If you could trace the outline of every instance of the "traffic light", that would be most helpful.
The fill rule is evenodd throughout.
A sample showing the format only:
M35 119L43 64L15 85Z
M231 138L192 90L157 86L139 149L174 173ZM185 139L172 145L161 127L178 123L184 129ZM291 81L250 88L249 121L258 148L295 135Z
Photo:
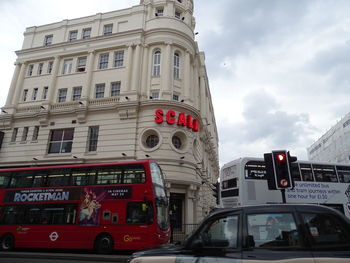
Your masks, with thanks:
M220 196L220 186L219 182L212 184L212 187L211 188L213 192L213 196L214 196L216 200L216 204L219 205L220 203L219 194Z
M294 185L291 174L291 163L296 161L297 157L290 155L289 150L288 152L284 150L278 151L272 151L272 153L268 153L264 154L264 158L266 166L268 185L269 190L292 188Z
M272 151L272 159L275 177L276 187L277 189L281 189L292 188L293 184L291 176L289 158L289 153L286 153L288 152L284 150L282 151Z

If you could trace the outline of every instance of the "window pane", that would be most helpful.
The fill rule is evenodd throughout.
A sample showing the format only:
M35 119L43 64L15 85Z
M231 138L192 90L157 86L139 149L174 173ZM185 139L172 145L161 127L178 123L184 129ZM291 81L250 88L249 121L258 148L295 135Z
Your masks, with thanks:
M202 240L204 247L232 248L237 248L238 226L238 216L229 216L223 218L217 219L210 222L204 227L200 234L200 239Z
M65 129L64 131L64 135L63 140L73 140L74 133L74 129Z
M312 243L319 245L331 246L339 244L350 244L350 239L347 225L339 219L335 217L331 217L327 215L323 214L308 214L302 214L307 227L312 237Z
M152 203L150 202L129 202L127 208L126 222L129 224L143 224L152 223L153 221L153 210Z
M53 130L51 136L51 141L60 141L62 140L63 132L65 130Z
M301 244L300 235L297 230L297 227L293 215L288 213L274 214L254 214L248 215L248 234L253 237L255 243L255 247L270 247L293 246L298 246Z

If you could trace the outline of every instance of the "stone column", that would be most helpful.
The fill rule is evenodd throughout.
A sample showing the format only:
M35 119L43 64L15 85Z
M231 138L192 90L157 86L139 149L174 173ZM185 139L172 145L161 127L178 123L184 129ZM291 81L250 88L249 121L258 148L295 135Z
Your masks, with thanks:
M139 89L140 77L141 57L141 49L140 44L137 44L135 50L135 54L133 58L133 62L131 78L131 91L136 91Z
M149 59L148 61L149 55L149 50L148 45L144 45L143 48L143 56L142 63L141 82L141 96L147 97L147 92L149 84L149 73L148 75L149 69Z
M56 82L59 68L60 64L60 57L56 55L54 60L51 78L50 85L48 89L48 101L49 103L53 103L54 102L53 99L54 99L53 97L55 92L56 86Z
M26 62L21 65L21 66L19 75L17 80L15 86L14 96L12 98L12 102L11 104L15 106L18 104L20 97L22 93L22 87L25 75L25 73L27 64Z
M16 86L19 76L21 68L22 67L24 67L22 63L17 63L16 61L15 66L16 66L15 69L12 79L11 84L9 90L9 91L6 102L5 106L9 106L13 103L11 103L16 90Z
M89 53L88 61L86 69L87 73L86 77L85 86L82 91L82 99L87 100L89 100L91 91L92 84L91 82L92 78L93 68L95 56L95 50L90 50Z
M123 92L127 92L131 90L131 86L130 88L131 83L132 71L133 50L133 46L131 43L128 47L127 53L126 66L126 73L127 77L125 85L122 85L121 89L121 93Z
M184 76L183 89L183 93L185 100L187 100L191 99L190 96L190 88L191 90L190 83L190 73L191 69L190 64L190 53L187 49L185 53L184 66Z
M207 99L205 94L206 94L205 78L202 75L200 78L200 84L199 82L200 88L200 109L202 119L207 117L206 105L206 101Z

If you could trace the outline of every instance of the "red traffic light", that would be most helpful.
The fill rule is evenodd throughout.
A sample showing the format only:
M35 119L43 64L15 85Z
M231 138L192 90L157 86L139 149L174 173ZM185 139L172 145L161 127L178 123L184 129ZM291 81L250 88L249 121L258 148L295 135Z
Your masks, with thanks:
M276 155L276 157L277 161L282 162L284 162L286 159L286 155L284 153L280 153Z

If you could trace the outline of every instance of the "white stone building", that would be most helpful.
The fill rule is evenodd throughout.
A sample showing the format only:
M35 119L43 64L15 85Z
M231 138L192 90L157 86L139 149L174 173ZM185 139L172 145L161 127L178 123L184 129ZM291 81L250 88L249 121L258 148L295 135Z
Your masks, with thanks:
M314 161L329 162L346 163L350 163L350 113L348 113L335 125L329 130L319 139L307 148L308 155L308 159Z
M22 49L16 52L17 56L14 73L6 103L0 116L2 139L0 153L0 166L4 167L120 161L127 160L154 159L159 163L165 173L172 211L176 214L177 224L196 223L216 204L209 185L217 180L219 174L218 153L218 137L206 70L204 53L199 51L194 32L193 0L141 0L139 5L125 9L39 26L26 28Z

